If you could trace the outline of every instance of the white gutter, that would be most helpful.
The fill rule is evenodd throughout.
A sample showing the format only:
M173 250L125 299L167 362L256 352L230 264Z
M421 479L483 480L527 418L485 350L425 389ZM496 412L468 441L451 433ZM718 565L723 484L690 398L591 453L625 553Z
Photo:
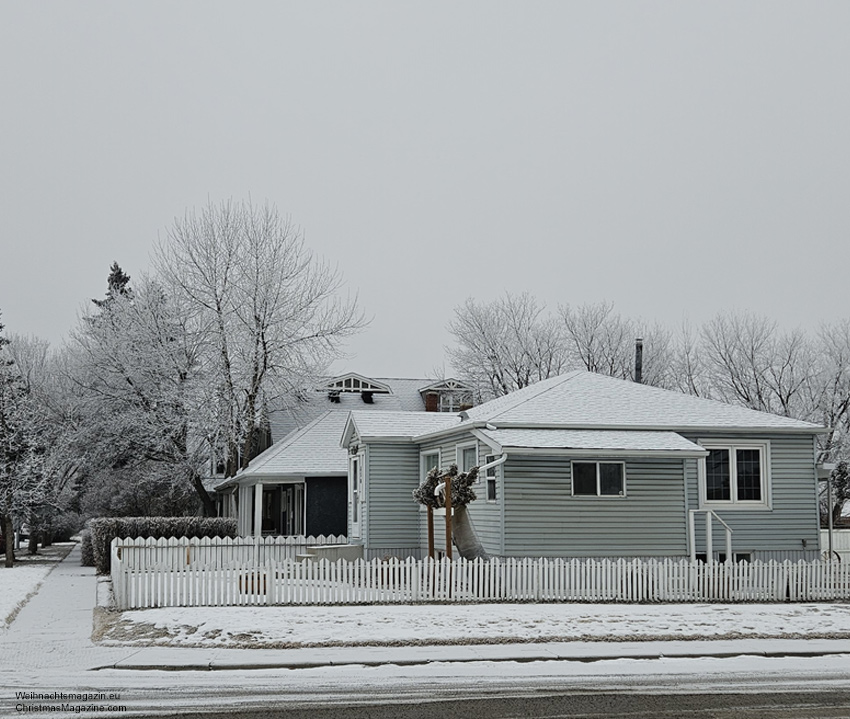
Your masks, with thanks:
M412 437L416 443L434 440L461 430L488 429L487 425L498 422L498 429L553 429L634 431L673 432L681 435L707 432L720 433L743 433L751 435L755 433L768 434L822 434L830 432L829 428L806 423L801 426L773 426L755 425L751 426L729 425L638 425L567 423L513 422L475 420L468 420L443 429L429 431Z

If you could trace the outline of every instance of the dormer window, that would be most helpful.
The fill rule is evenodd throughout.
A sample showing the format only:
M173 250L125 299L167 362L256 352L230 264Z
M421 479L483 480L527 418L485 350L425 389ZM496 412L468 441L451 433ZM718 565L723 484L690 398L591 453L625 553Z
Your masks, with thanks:
M456 413L473 405L471 390L458 380L447 379L419 390L424 399L426 411Z
M374 404L374 394L392 394L390 387L380 382L356 374L352 373L334 378L325 384L317 387L317 391L327 392L328 401L334 404L342 404L342 393L353 394L359 394L364 404Z

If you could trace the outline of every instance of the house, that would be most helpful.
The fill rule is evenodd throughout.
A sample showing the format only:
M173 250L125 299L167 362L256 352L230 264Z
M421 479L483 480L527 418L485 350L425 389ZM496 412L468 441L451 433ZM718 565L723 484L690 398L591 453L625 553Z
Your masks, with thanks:
M237 517L239 535L346 535L349 518L348 452L338 444L349 414L353 410L367 414L375 413L420 414L433 417L443 412L457 412L471 406L472 394L464 384L454 379L370 378L354 372L323 380L314 388L303 393L293 406L268 413L268 427L271 437L270 446L251 461L247 467L231 478L218 478L214 485L220 516Z
M816 436L825 429L815 424L577 370L454 414L351 411L345 423L341 443L348 456L348 535L351 542L363 545L365 556L423 556L427 548L426 513L410 496L431 467L457 464L461 470L493 463L480 479L469 513L485 549L493 556L602 557L705 557L723 559L728 550L739 560L814 559L819 553L817 491ZM727 550L727 526L731 531L731 548Z

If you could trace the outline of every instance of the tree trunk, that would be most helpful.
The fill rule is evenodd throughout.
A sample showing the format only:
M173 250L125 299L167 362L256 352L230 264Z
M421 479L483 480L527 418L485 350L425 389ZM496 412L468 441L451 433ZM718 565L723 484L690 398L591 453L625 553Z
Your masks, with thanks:
M12 519L9 516L2 519L3 528L3 532L5 539L5 568L12 568L15 559L14 556L14 531Z
M28 554L33 555L37 554L38 544L38 533L31 529L28 540Z
M452 521L453 542L457 546L459 555L465 559L489 559L490 557L484 549L478 538L466 506L454 506L454 514Z
M197 473L193 472L191 477L192 483L202 503L205 517L213 517L217 516L216 505L212 498L203 485L201 476Z

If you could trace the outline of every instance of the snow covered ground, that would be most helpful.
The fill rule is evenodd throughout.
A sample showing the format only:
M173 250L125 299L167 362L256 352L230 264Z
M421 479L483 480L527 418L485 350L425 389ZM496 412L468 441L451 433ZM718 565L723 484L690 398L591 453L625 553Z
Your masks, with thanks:
M16 614L27 598L33 594L54 565L45 563L18 565L9 570L0 566L0 630L7 628Z
M246 647L279 648L386 645L390 646L557 641L605 641L726 639L747 638L823 638L850 639L850 603L824 603L816 604L508 604L383 606L168 608L128 611L117 614L101 639L106 644L206 647Z
M2 555L0 555L0 631L7 628L20 609L39 586L58 561L65 557L73 546L74 542L56 543L46 549L42 548L36 555L27 555L25 547L15 553L18 560L13 568L7 569L2 566Z

